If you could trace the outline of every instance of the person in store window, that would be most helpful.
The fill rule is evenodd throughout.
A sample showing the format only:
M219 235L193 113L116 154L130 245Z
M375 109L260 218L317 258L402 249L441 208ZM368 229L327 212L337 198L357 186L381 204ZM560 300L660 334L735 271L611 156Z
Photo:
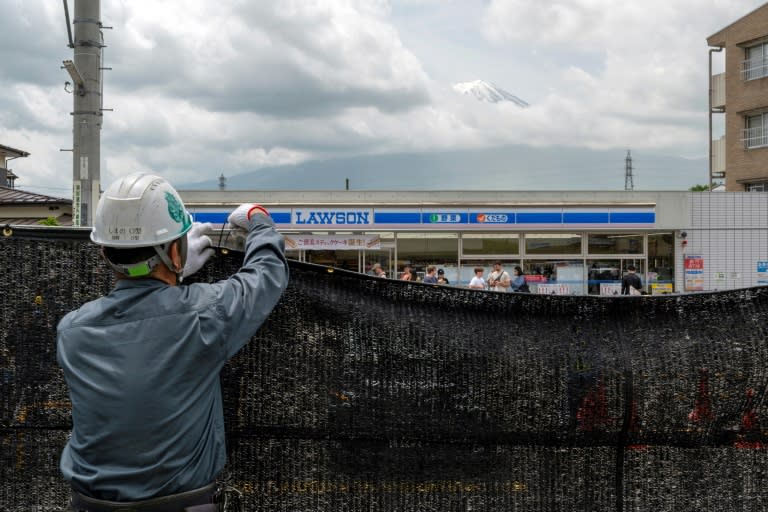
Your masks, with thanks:
M503 268L501 261L496 261L493 266L493 271L489 274L488 285L491 291L506 292L510 286L510 276Z
M412 266L406 265L403 272L400 276L399 279L405 281L416 281L415 274L412 270Z
M474 270L475 275L470 281L468 287L471 289L483 290L486 289L487 283L483 277L484 269L481 267L475 267Z
M445 273L444 269L439 269L437 272L437 283L440 284L445 285L450 284L449 280L445 277Z
M515 266L513 270L513 277L510 285L513 292L525 293L529 293L530 291L528 284L526 282L524 274L520 266Z
M627 273L622 278L621 295L641 295L642 283L640 277L636 273L636 268L631 265L627 267Z
M437 268L433 265L429 265L426 269L426 275L422 282L426 284L438 284L438 279L436 274Z
M380 263L374 263L369 274L375 276L375 277L386 278L386 273L382 267Z

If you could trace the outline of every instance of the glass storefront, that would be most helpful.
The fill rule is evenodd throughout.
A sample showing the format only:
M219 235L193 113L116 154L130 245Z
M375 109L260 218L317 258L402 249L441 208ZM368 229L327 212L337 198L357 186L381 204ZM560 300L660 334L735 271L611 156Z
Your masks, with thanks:
M524 235L525 243L525 255L532 255L576 254L582 254L582 249L581 244L582 234L553 233L541 234L530 233Z
M482 233L466 233L461 236L462 244L462 257L469 257L476 256L489 257L495 255L501 256L513 254L518 254L520 248L519 237L517 234L503 233L490 234Z
M674 291L674 261L675 256L674 251L674 234L670 232L665 233L648 233L648 253L647 257L648 267L647 279L650 288L649 292L658 294L671 293Z
M547 260L524 260L523 270L532 293L562 295L578 295L584 293L584 260L570 259L549 259Z
M574 232L570 233L490 233L424 232L364 232L380 237L380 245L362 250L315 250L289 251L289 257L355 271L367 272L375 262L381 264L390 278L398 278L407 264L414 269L419 279L423 279L428 266L433 265L442 270L452 286L467 286L477 267L483 268L485 277L489 275L495 261L501 261L505 270L511 275L514 267L521 266L532 293L572 295L611 295L620 293L622 277L630 266L634 266L643 284L643 290L651 294L674 292L675 237L673 232L645 233ZM321 236L328 232L316 232Z
M396 238L397 266L397 273L402 272L406 264L411 266L420 280L424 278L428 265L434 265L445 272L446 277L451 284L459 282L458 255L458 233L448 233L438 232L436 233L397 233Z

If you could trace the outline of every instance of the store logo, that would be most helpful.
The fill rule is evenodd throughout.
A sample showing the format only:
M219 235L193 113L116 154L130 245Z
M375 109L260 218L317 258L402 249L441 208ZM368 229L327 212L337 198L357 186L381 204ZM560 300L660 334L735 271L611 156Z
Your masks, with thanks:
M509 219L509 216L505 214L481 214L483 213L477 215L477 223L507 223Z
M429 223L461 223L461 214L457 213L440 213L438 214L429 214Z
M312 210L308 211L294 210L294 224L336 225L341 224L361 224L366 225L371 224L369 210L359 211L361 210Z

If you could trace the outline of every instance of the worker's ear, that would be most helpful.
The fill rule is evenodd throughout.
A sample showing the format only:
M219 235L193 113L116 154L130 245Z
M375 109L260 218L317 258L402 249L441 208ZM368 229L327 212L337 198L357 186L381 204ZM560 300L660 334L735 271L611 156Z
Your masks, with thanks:
M175 272L179 272L182 270L180 241L176 239L172 244L169 250L169 255L171 260L174 265L175 269L169 269Z

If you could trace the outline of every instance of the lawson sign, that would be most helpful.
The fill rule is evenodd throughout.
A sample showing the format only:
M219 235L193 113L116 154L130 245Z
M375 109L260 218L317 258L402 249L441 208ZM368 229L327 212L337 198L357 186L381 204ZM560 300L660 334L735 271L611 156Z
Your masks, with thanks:
M342 225L346 226L353 225L369 225L373 224L373 214L371 209L297 209L292 210L292 224L299 226L304 225L331 225L335 226Z

